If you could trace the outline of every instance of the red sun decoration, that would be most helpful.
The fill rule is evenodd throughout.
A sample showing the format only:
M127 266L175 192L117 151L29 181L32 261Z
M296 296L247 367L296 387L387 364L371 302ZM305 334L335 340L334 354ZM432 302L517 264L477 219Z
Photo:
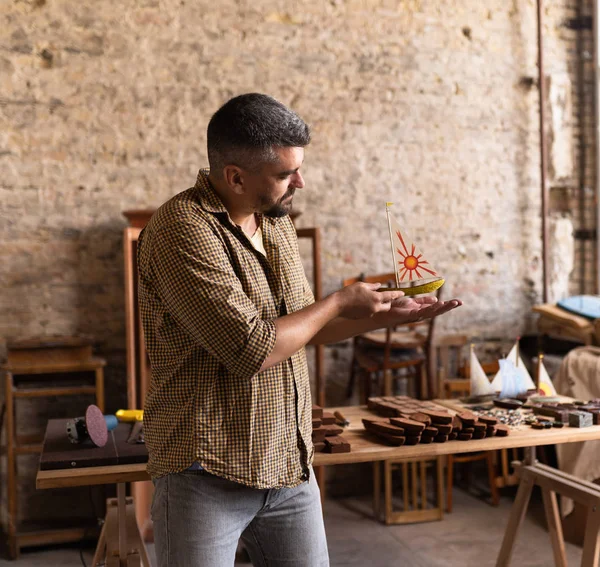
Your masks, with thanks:
M413 272L419 280L423 278L423 276L419 270L437 277L437 273L423 266L429 262L422 258L422 253L415 257L415 245L411 243L411 251L409 252L401 233L397 229L396 233L402 245L404 252L397 247L396 250L400 256L401 260L397 263L400 265L399 274L400 281L404 281L405 276L408 274L409 281L413 280Z

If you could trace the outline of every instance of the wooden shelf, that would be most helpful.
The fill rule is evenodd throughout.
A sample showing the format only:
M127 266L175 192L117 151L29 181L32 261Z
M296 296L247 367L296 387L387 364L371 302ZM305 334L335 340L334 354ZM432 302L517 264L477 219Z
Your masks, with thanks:
M14 447L14 453L18 455L29 454L37 454L41 453L43 445L41 443L39 444L18 445Z
M61 527L59 521L53 520L51 525L41 526L37 523L17 524L19 516L18 507L18 476L17 457L24 455L36 455L42 452L43 434L17 434L17 414L16 407L19 400L86 395L95 396L95 404L104 412L104 378L103 369L106 363L104 359L91 356L91 345L74 339L62 338L47 342L39 339L21 342L12 345L14 350L9 347L7 364L0 366L0 373L4 375L4 392L6 404L6 445L1 452L7 459L6 471L7 501L7 522L5 527L8 538L8 552L11 559L18 558L21 547L81 540L90 531L87 527L71 522L68 528ZM93 374L93 383L89 383L87 378L78 375L84 373Z
M44 397L59 396L72 395L95 394L96 390L95 386L70 386L66 387L38 388L15 388L13 395L14 398L29 398Z

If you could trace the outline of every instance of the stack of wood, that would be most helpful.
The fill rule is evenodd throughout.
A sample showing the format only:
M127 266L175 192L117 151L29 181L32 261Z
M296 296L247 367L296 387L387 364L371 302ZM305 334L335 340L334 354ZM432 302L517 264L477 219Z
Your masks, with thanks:
M313 404L312 411L312 438L315 452L338 453L351 452L351 445L341 434L343 430L342 426L337 425L336 418L333 413L323 411L322 407Z
M473 439L481 439L495 435L506 436L509 432L509 427L498 423L496 418L479 416L467 411L455 414L431 402L417 400L404 396L381 398L369 398L368 404L369 409L379 414L381 418L366 418L362 420L366 430L392 445L413 445L419 443L445 442L455 440L467 441Z
M600 425L600 400L595 399L584 403L583 402L555 403L547 402L540 404L533 405L533 413L538 416L537 424L546 422L540 416L550 417L554 419L550 426L560 427L560 424L568 424L572 427L585 427L593 425ZM540 428L532 422L532 427Z

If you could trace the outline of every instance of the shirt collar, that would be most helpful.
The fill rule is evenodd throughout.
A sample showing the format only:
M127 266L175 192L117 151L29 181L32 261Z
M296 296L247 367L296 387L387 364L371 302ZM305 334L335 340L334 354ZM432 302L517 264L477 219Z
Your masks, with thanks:
M195 186L198 195L198 199L201 205L206 211L214 213L228 213L228 212L223 203L211 184L208 178L209 170L204 168L199 170Z

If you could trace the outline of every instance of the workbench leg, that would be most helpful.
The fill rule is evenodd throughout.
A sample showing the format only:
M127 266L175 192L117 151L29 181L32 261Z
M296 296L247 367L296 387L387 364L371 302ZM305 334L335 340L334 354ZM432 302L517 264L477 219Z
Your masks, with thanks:
M127 556L127 525L126 520L127 516L126 511L126 483L117 483L118 531L118 541L119 557L122 562Z
M381 465L379 461L373 461L373 508L375 519L380 520L381 485Z
M510 561L517 533L527 510L534 483L531 473L527 470L523 470L516 498L512 507L502 544L498 557L496 567L509 567Z
M556 493L542 486L542 493L546 518L554 556L555 567L567 567L567 561L565 553L564 540L562 530L562 524L557 502Z
M600 509L596 506L590 506L588 510L585 533L581 566L584 567L598 567L600 554L600 542L599 538L600 534Z

